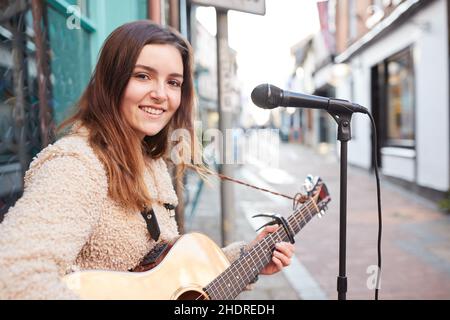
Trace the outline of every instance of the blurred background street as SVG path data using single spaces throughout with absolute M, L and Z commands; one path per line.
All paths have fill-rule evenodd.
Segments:
M 282 144 L 281 152 L 284 156 L 280 163 L 281 169 L 276 170 L 256 164 L 250 164 L 240 167 L 237 171 L 236 177 L 258 186 L 291 195 L 298 191 L 307 174 L 319 174 L 327 185 L 332 198 L 327 214 L 321 218 L 315 217 L 298 235 L 296 245 L 296 261 L 281 274 L 274 276 L 261 276 L 253 290 L 239 295 L 244 299 L 337 299 L 336 280 L 338 273 L 339 207 L 339 164 L 337 158 L 329 154 L 322 155 L 300 145 Z M 380 299 L 450 299 L 450 216 L 439 211 L 433 203 L 417 196 L 387 181 L 382 181 L 383 232 L 382 243 L 382 274 Z M 347 260 L 348 299 L 374 299 L 374 292 L 367 286 L 373 271 L 370 267 L 377 264 L 377 239 L 378 229 L 375 175 L 357 168 L 350 168 L 348 175 L 348 197 Z M 235 240 L 252 240 L 255 235 L 254 230 L 263 224 L 264 220 L 250 219 L 254 214 L 266 212 L 279 213 L 286 216 L 292 212 L 292 205 L 289 200 L 239 185 L 236 189 L 236 215 L 233 226 Z M 187 217 L 188 231 L 201 231 L 220 243 L 220 221 L 218 184 L 216 178 L 210 187 L 204 187 L 197 209 L 192 217 Z M 291 177 L 284 181 L 271 181 L 270 176 Z M 271 170 L 276 171 L 274 175 L 267 174 Z
M 447 0 L 229 0 L 0 0 L 0 221 L 23 192 L 23 177 L 33 157 L 56 139 L 54 128 L 68 116 L 84 89 L 95 66 L 102 43 L 115 28 L 129 21 L 148 19 L 175 28 L 191 42 L 195 55 L 195 86 L 198 104 L 196 127 L 204 149 L 204 160 L 212 169 L 254 185 L 292 196 L 299 191 L 307 174 L 320 176 L 328 187 L 332 200 L 324 218 L 314 218 L 296 238 L 296 256 L 291 266 L 272 277 L 261 276 L 253 290 L 241 293 L 239 299 L 337 299 L 336 278 L 338 274 L 340 154 L 336 121 L 326 111 L 308 108 L 282 107 L 266 110 L 256 107 L 250 94 L 258 84 L 269 83 L 293 92 L 348 100 L 364 106 L 372 113 L 377 129 L 375 147 L 369 117 L 356 113 L 351 120 L 351 139 L 348 144 L 347 253 L 348 299 L 374 299 L 373 276 L 377 261 L 377 237 L 378 229 L 375 173 L 375 158 L 380 168 L 383 219 L 381 299 L 450 299 L 450 6 Z M 201 231 L 220 244 L 241 240 L 251 241 L 256 235 L 255 230 L 267 220 L 250 218 L 254 214 L 270 212 L 288 216 L 293 209 L 290 200 L 241 185 L 212 178 L 209 187 L 190 172 L 185 178 L 185 185 L 174 186 L 180 201 L 175 214 L 181 232 Z

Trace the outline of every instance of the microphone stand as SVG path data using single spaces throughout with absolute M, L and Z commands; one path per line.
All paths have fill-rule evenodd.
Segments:
M 340 231 L 339 240 L 339 274 L 337 278 L 337 282 L 338 300 L 346 300 L 347 285 L 346 268 L 346 235 L 347 213 L 347 165 L 348 145 L 348 141 L 351 140 L 351 118 L 353 113 L 351 109 L 336 107 L 332 104 L 329 104 L 328 112 L 338 124 L 338 129 L 337 138 L 340 142 L 341 146 L 340 159 L 340 222 L 339 227 Z

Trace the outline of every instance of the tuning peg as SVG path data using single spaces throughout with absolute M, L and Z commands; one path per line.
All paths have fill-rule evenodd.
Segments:
M 319 214 L 319 218 L 321 218 L 325 215 L 326 211 L 322 209 L 323 210 L 320 210 Z

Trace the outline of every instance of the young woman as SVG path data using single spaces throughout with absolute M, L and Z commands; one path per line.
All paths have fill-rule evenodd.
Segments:
M 78 104 L 76 113 L 61 125 L 70 129 L 69 133 L 39 153 L 26 173 L 24 194 L 9 211 L 0 227 L 0 299 L 62 299 L 79 298 L 60 281 L 62 276 L 75 270 L 98 269 L 104 270 L 129 271 L 139 266 L 145 256 L 159 243 L 172 243 L 178 235 L 173 209 L 177 201 L 165 160 L 171 149 L 170 135 L 173 130 L 183 128 L 194 138 L 193 121 L 194 96 L 191 47 L 176 31 L 145 21 L 138 21 L 118 27 L 105 41 L 95 70 Z M 280 243 L 274 251 L 272 261 L 262 270 L 262 274 L 274 274 L 290 263 L 294 248 L 290 243 Z M 222 249 L 231 262 L 239 257 L 240 252 L 253 244 L 237 242 Z M 141 213 L 152 208 L 161 234 L 156 239 L 150 234 L 149 223 Z M 268 226 L 253 242 L 254 243 L 277 228 Z

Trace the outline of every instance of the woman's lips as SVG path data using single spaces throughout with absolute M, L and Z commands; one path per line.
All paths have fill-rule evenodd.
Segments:
M 164 109 L 156 107 L 150 106 L 139 106 L 139 109 L 145 113 L 148 117 L 153 118 L 159 118 L 165 111 Z

